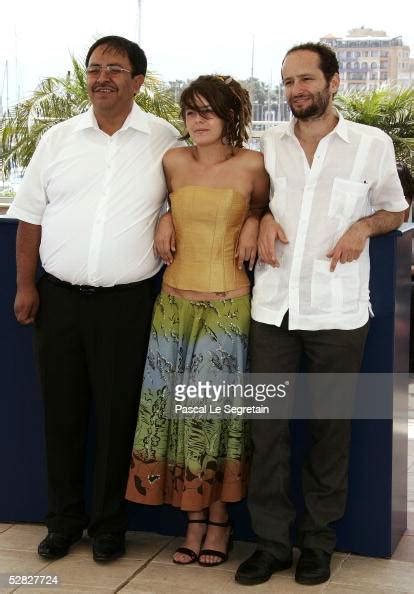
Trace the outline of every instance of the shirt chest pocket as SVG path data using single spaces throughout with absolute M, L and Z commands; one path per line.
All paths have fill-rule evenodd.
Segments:
M 270 202 L 270 209 L 277 220 L 279 220 L 285 214 L 287 206 L 287 177 L 276 177 L 273 181 L 274 191 L 272 199 Z
M 349 220 L 355 220 L 361 217 L 365 211 L 366 201 L 369 188 L 368 184 L 335 177 L 333 184 L 332 191 L 329 205 L 328 216 Z
M 313 268 L 311 283 L 311 307 L 323 312 L 336 313 L 349 313 L 358 311 L 360 291 L 360 277 L 359 262 L 357 261 L 342 264 L 338 263 L 334 271 L 330 271 L 331 260 L 315 260 Z

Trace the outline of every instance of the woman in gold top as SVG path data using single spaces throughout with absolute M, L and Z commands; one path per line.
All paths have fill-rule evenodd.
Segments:
M 126 499 L 151 505 L 169 503 L 189 513 L 185 543 L 174 554 L 173 561 L 184 565 L 196 561 L 205 566 L 218 565 L 226 560 L 231 539 L 226 503 L 239 501 L 245 496 L 250 450 L 248 424 L 244 419 L 211 415 L 174 417 L 177 401 L 177 389 L 209 380 L 217 385 L 229 377 L 237 378 L 246 368 L 247 343 L 250 319 L 250 288 L 244 262 L 252 269 L 255 260 L 259 218 L 268 201 L 268 179 L 261 154 L 244 148 L 251 119 L 251 105 L 248 92 L 229 76 L 201 76 L 184 90 L 180 102 L 187 138 L 191 138 L 193 146 L 170 149 L 164 156 L 163 164 L 170 196 L 171 211 L 160 219 L 155 239 L 156 250 L 168 266 L 164 275 L 162 289 L 155 306 Z M 207 411 L 212 400 L 196 398 L 190 404 L 203 405 L 207 401 Z

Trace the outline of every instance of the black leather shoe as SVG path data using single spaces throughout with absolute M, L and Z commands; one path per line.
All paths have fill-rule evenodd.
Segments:
M 109 533 L 95 536 L 93 542 L 93 559 L 97 562 L 108 562 L 116 559 L 125 554 L 125 538 L 124 534 L 117 534 Z
M 82 538 L 82 532 L 74 535 L 69 535 L 57 532 L 50 532 L 40 543 L 38 546 L 38 553 L 42 558 L 49 559 L 58 559 L 65 556 L 68 552 L 71 546 Z
M 303 548 L 296 568 L 295 579 L 297 583 L 305 585 L 316 585 L 326 582 L 330 577 L 330 568 L 331 554 L 320 549 Z
M 272 554 L 264 550 L 259 550 L 254 551 L 253 555 L 241 564 L 236 572 L 235 579 L 238 583 L 245 585 L 256 585 L 268 581 L 273 573 L 289 569 L 292 565 L 292 558 L 282 562 Z

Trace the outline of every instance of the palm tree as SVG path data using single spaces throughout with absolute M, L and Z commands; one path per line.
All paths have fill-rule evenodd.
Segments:
M 13 167 L 21 167 L 26 168 L 41 137 L 51 126 L 83 112 L 88 109 L 90 102 L 87 92 L 86 77 L 86 72 L 82 64 L 72 57 L 72 71 L 68 72 L 66 77 L 49 77 L 42 81 L 31 97 L 19 103 L 4 116 L 0 123 L 0 132 L 1 138 L 0 153 L 2 157 L 2 165 L 4 176 L 8 175 Z M 158 77 L 153 73 L 147 73 L 145 82 L 135 100 L 138 105 L 145 111 L 150 112 L 165 119 L 180 129 L 179 108 Z
M 397 160 L 403 162 L 412 170 L 414 169 L 414 88 L 403 89 L 396 87 L 385 87 L 369 91 L 353 91 L 337 97 L 335 101 L 336 105 L 346 119 L 360 123 L 378 127 L 387 133 L 393 140 Z

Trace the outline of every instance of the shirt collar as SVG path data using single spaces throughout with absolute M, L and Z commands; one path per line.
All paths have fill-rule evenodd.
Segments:
M 335 112 L 338 117 L 338 122 L 336 127 L 327 135 L 336 134 L 346 142 L 349 143 L 348 127 L 348 123 L 339 111 L 335 108 Z M 294 130 L 297 119 L 293 117 L 288 124 L 282 134 L 282 138 L 283 136 L 294 137 Z
M 334 108 L 337 115 L 339 119 L 337 125 L 331 133 L 332 134 L 336 133 L 339 137 L 343 139 L 345 142 L 350 143 L 348 132 L 348 122 L 336 108 Z
M 146 113 L 138 107 L 138 106 L 134 101 L 132 108 L 120 130 L 124 130 L 131 128 L 147 134 L 149 134 L 150 130 Z M 99 129 L 93 109 L 91 105 L 87 111 L 79 116 L 79 120 L 76 126 L 76 130 L 81 130 L 89 128 Z

